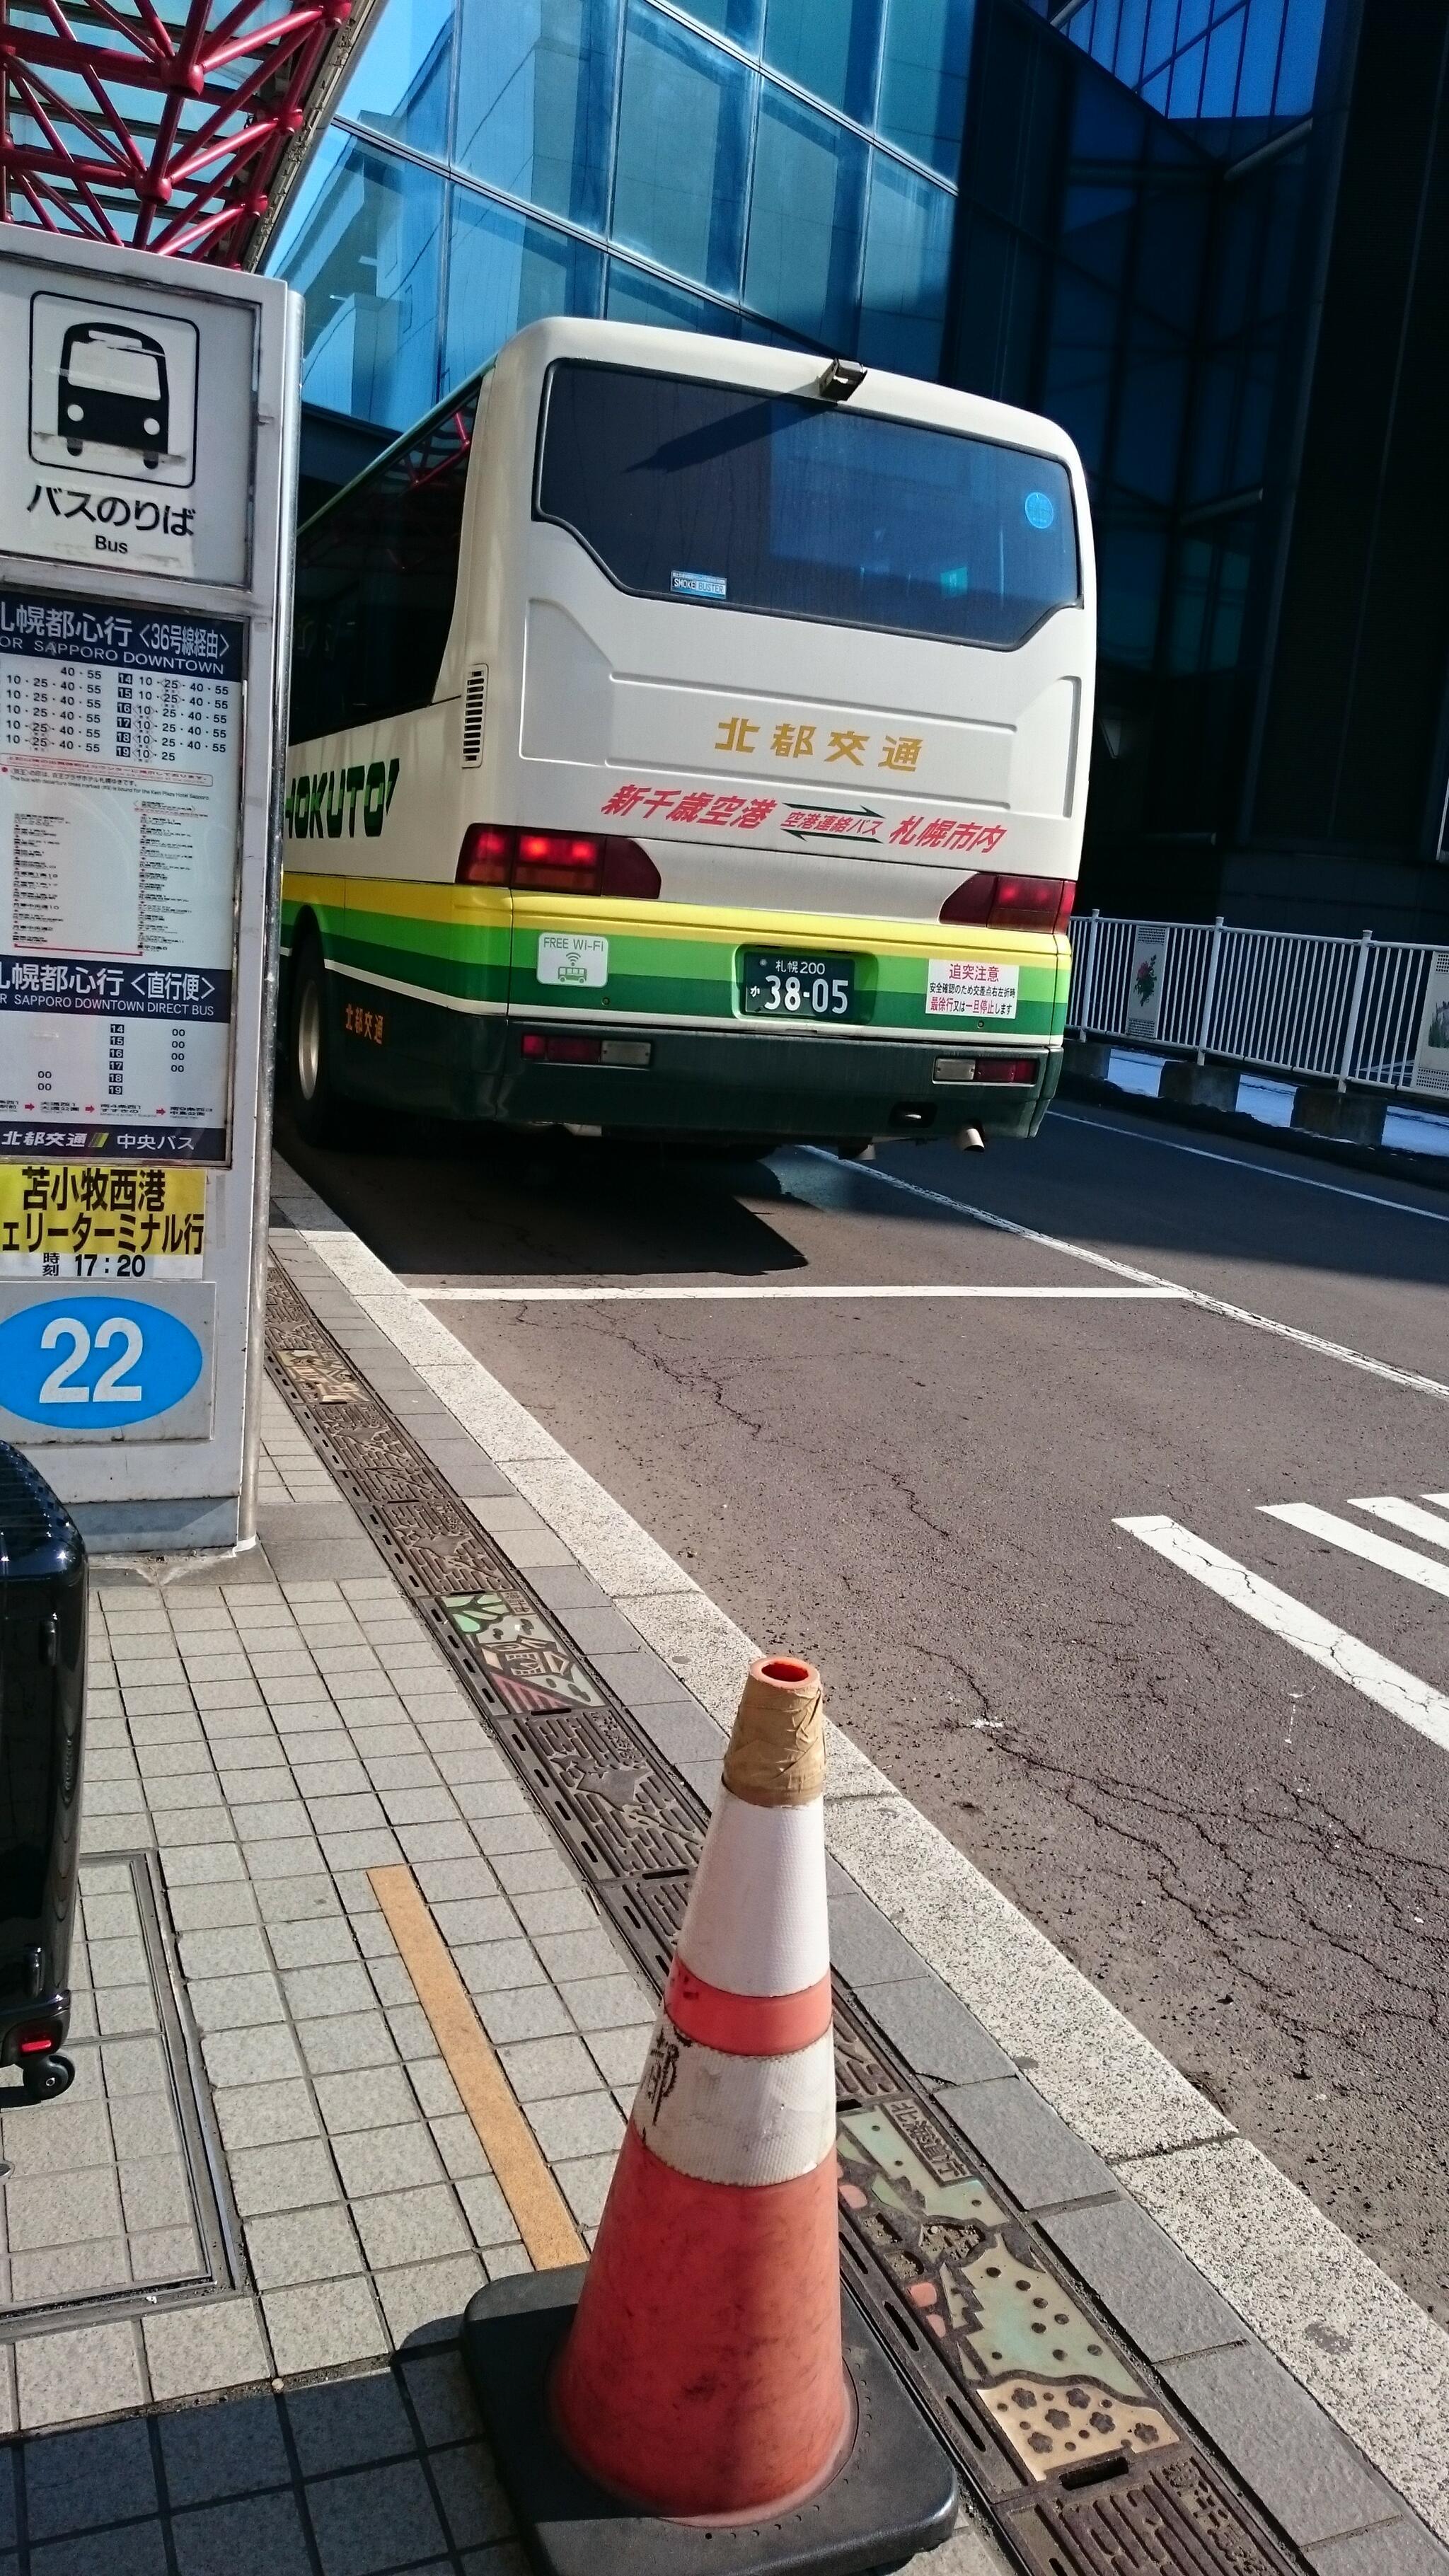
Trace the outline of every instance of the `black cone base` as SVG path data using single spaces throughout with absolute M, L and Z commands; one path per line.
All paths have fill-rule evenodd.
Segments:
M 585 2273 L 582 2266 L 503 2279 L 479 2291 L 468 2305 L 461 2329 L 463 2352 L 524 2547 L 538 2576 L 714 2576 L 862 2576 L 892 2568 L 949 2538 L 960 2501 L 953 2466 L 847 2297 L 844 2315 L 846 2357 L 856 2394 L 859 2426 L 850 2456 L 832 2483 L 802 2507 L 760 2524 L 713 2528 L 652 2517 L 609 2496 L 571 2462 L 553 2436 L 546 2400 L 547 2374 L 571 2322 Z

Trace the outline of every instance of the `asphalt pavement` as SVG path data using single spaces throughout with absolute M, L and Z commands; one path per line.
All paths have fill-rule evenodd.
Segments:
M 750 1633 L 819 1660 L 836 1717 L 908 1794 L 1215 2102 L 1433 2314 L 1449 2314 L 1449 2084 L 1444 2049 L 1449 1934 L 1449 1197 L 1064 1103 L 1032 1145 L 889 1150 L 871 1167 L 795 1149 L 754 1165 L 376 1126 L 363 1149 L 311 1154 L 282 1126 L 285 1153 L 393 1270 L 437 1296 L 437 1314 Z

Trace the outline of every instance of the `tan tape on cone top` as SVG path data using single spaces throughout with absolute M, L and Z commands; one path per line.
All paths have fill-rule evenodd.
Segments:
M 737 1798 L 759 1807 L 802 1806 L 823 1796 L 825 1772 L 823 1697 L 819 1674 L 802 1660 L 777 1655 L 752 1665 L 742 1696 L 722 1771 L 723 1784 Z

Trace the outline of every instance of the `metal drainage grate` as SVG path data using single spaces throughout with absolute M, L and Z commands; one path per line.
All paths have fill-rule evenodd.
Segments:
M 244 2282 L 240 2240 L 194 2026 L 184 1999 L 149 1851 L 89 1856 L 81 1864 L 79 1910 L 72 1956 L 74 2083 L 62 2097 L 29 2105 L 15 2083 L 0 2090 L 0 2204 L 4 2213 L 0 2281 L 6 2333 L 24 2337 L 108 2315 L 142 2313 L 228 2291 Z
M 838 1975 L 835 1979 L 842 2269 L 1004 2546 L 1040 2576 L 1301 2576 L 1302 2561 L 1274 2537 L 1222 2468 L 1187 2432 L 1169 2396 L 1116 2336 Z M 362 1378 L 275 1262 L 269 1280 L 267 1328 L 270 1373 L 452 1663 L 489 1730 L 657 1990 L 662 1988 L 707 1818 L 703 1802 L 622 1708 L 442 1475 Z

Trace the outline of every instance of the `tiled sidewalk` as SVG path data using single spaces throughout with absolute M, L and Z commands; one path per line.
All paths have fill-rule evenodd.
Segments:
M 310 1493 L 333 1490 L 277 1399 L 267 1394 L 267 1480 L 287 1486 L 288 1503 L 268 1506 L 270 1581 L 260 1565 L 235 1582 L 97 1583 L 91 1669 L 87 1848 L 156 1848 L 257 2297 L 80 2330 L 18 2345 L 19 2421 L 26 2427 L 253 2379 L 351 2365 L 427 2334 L 448 2335 L 474 2287 L 527 2261 L 365 1875 L 378 1864 L 410 1862 L 580 2225 L 596 2221 L 653 2008 L 389 1576 L 342 1570 L 371 1552 L 346 1507 L 332 1500 L 333 1537 L 316 1533 Z M 39 2130 L 94 2117 L 86 2057 L 66 2102 L 9 2123 Z M 288 1523 L 297 1518 L 305 1561 L 336 1554 L 339 1573 L 288 1576 Z
M 166 2085 L 158 2007 L 130 1867 L 91 1861 L 83 1872 L 80 1915 L 71 1959 L 75 1993 L 70 2052 L 78 2070 L 75 2086 L 40 2118 L 26 2104 L 0 2111 L 0 2162 L 12 2168 L 0 2198 L 0 2300 L 22 2312 L 68 2295 L 134 2284 L 143 2289 L 202 2280 L 208 2268 L 185 2171 L 186 2141 Z
M 410 1863 L 544 2153 L 584 2233 L 596 2223 L 650 2026 L 653 2005 L 292 1417 L 267 1390 L 259 1551 L 223 1572 L 102 1567 L 93 1582 L 82 1908 L 74 1957 L 76 2082 L 63 2099 L 34 2108 L 0 2095 L 0 2291 L 21 2315 L 0 2352 L 0 2430 L 31 2436 L 0 2447 L 0 2576 L 374 2576 L 400 2568 L 511 2576 L 523 2565 L 454 2347 L 459 2314 L 477 2285 L 530 2261 L 372 1893 L 369 1868 Z M 223 2194 L 246 2261 L 210 2295 L 137 1906 L 134 1870 L 156 1879 L 218 2131 Z M 946 2554 L 941 2576 L 994 2576 L 996 2551 L 969 2527 Z M 566 1556 L 521 1504 L 504 1543 Z M 477 1451 L 478 1508 L 508 1520 Z M 89 2312 L 66 2303 L 107 2290 L 112 2304 Z
M 3 2114 L 9 2296 L 18 2305 L 135 2283 L 139 2311 L 23 2332 L 0 2350 L 0 2424 L 29 2431 L 326 2371 L 373 2372 L 306 2395 L 119 2425 L 0 2454 L 0 2576 L 11 2576 L 9 2470 L 20 2465 L 31 2566 L 116 2571 L 167 2564 L 157 2502 L 170 2503 L 178 2567 L 279 2567 L 384 2568 L 481 2548 L 508 2528 L 450 2347 L 462 2307 L 481 2282 L 529 2261 L 365 1876 L 378 1863 L 410 1862 L 581 2227 L 597 2220 L 653 2004 L 599 1921 L 289 1414 L 267 1393 L 262 1554 L 219 1582 L 177 1571 L 164 1585 L 102 1569 L 94 1586 L 84 1831 L 87 1854 L 155 1852 L 254 2286 L 176 2306 L 145 2306 L 146 2287 L 197 2271 L 196 2243 L 154 2026 L 155 2004 L 123 1861 L 87 1859 L 76 1960 L 76 2083 L 62 2101 Z M 100 2544 L 56 2541 L 62 2531 L 125 2521 Z M 315 2542 L 303 2543 L 297 2481 L 307 2483 Z M 405 2348 L 407 2368 L 378 2377 L 376 2366 Z
M 468 2576 L 523 2576 L 524 2567 L 456 2356 L 442 2352 L 409 2356 L 391 2368 L 281 2391 L 262 2390 L 219 2405 L 124 2416 L 98 2426 L 15 2445 L 0 2457 L 0 2570 L 47 2576 L 371 2576 L 379 2570 L 468 2571 Z

